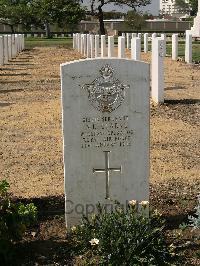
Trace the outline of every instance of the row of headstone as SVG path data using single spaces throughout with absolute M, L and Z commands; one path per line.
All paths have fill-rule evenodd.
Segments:
M 118 38 L 117 51 L 114 50 L 114 36 L 108 36 L 108 42 L 106 42 L 106 36 L 104 35 L 98 36 L 100 35 L 82 34 L 73 34 L 73 48 L 77 50 L 87 58 L 99 58 L 97 57 L 106 58 L 112 58 L 116 57 L 120 59 L 126 58 L 125 51 L 126 51 L 125 44 L 125 36 L 119 36 Z M 151 76 L 152 82 L 152 98 L 156 103 L 160 103 L 164 102 L 164 57 L 166 53 L 166 41 L 164 37 L 156 37 L 155 34 L 152 38 L 152 78 Z M 141 38 L 137 36 L 132 36 L 131 43 L 131 59 L 137 61 L 141 61 Z
M 98 35 L 89 34 L 85 34 L 75 33 L 77 34 L 73 34 L 73 48 L 88 58 L 92 58 L 101 57 L 103 58 L 106 57 L 110 58 L 115 57 L 115 51 L 114 36 Z M 131 41 L 131 58 L 135 60 L 140 60 L 141 48 L 141 39 L 138 37 L 134 37 Z M 123 36 L 119 36 L 118 38 L 117 53 L 117 57 L 120 58 L 125 58 L 125 49 L 126 51 L 125 42 L 125 37 Z
M 126 208 L 130 201 L 137 205 L 148 204 L 149 196 L 149 101 L 150 73 L 149 64 L 136 60 L 125 59 L 125 35 L 118 38 L 117 55 L 114 59 L 114 36 L 108 36 L 108 46 L 106 42 L 106 36 L 73 34 L 73 47 L 89 58 L 67 63 L 61 65 L 61 78 L 63 122 L 65 189 L 65 211 L 67 228 L 80 222 L 83 214 L 87 216 L 96 212 L 98 203 L 102 204 L 106 211 L 114 210 L 114 201 L 121 202 L 122 208 Z M 158 102 L 163 102 L 164 82 L 164 58 L 166 54 L 166 37 L 153 34 L 152 39 L 152 98 Z M 133 36 L 130 45 L 132 58 L 141 53 L 141 37 Z M 178 41 L 177 35 L 173 35 L 173 57 L 176 57 Z
M 1 35 L 0 38 L 0 65 L 3 65 L 8 63 L 8 61 L 15 57 L 23 50 L 24 50 L 24 34 L 13 34 L 11 35 Z
M 43 33 L 38 33 L 40 34 L 36 33 L 32 33 L 34 34 L 29 33 L 25 35 L 27 36 L 25 37 L 29 38 L 34 37 L 35 38 L 39 38 L 37 37 L 41 38 L 44 38 L 46 35 Z M 60 33 L 58 34 L 53 34 L 53 37 L 57 38 L 58 37 L 62 38 L 67 37 L 72 37 L 72 34 L 67 34 L 61 33 L 63 34 Z
M 146 53 L 149 51 L 149 41 L 153 41 L 155 37 L 159 37 L 162 39 L 164 40 L 163 55 L 166 56 L 166 43 L 167 39 L 166 34 L 160 34 L 160 36 L 156 33 L 153 33 L 150 38 L 148 33 L 144 33 L 143 37 L 144 49 L 143 51 Z M 185 40 L 185 62 L 188 63 L 192 63 L 192 34 L 190 30 L 186 31 Z M 172 60 L 177 60 L 178 58 L 178 34 L 172 34 L 172 39 L 171 37 L 172 43 Z M 125 37 L 126 43 L 126 48 L 129 49 L 130 49 L 132 39 L 137 37 L 141 39 L 142 38 L 142 34 L 141 33 L 135 34 L 137 33 L 122 33 L 122 36 Z

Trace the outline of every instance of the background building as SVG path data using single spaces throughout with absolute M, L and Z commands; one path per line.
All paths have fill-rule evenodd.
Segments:
M 164 14 L 169 15 L 173 15 L 171 16 L 176 15 L 181 14 L 181 15 L 189 13 L 189 10 L 184 10 L 184 11 L 177 7 L 175 4 L 176 1 L 174 0 L 160 0 L 160 13 L 164 15 Z M 190 0 L 185 0 L 186 3 L 190 2 L 188 1 Z

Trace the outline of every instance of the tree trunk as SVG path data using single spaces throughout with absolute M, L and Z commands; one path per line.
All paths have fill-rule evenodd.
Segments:
M 101 35 L 105 35 L 106 31 L 105 33 L 105 29 L 103 19 L 103 12 L 101 7 L 99 5 L 98 9 L 99 13 L 98 11 L 98 16 L 100 27 L 100 33 Z
M 48 22 L 46 22 L 45 25 L 46 37 L 48 38 L 52 38 L 52 36 L 50 30 L 50 26 Z
M 13 35 L 15 33 L 14 29 L 14 25 L 10 25 L 11 31 Z

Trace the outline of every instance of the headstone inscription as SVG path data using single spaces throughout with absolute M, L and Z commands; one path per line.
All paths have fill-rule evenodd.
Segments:
M 117 58 L 107 59 L 96 58 L 70 62 L 61 65 L 61 78 L 63 121 L 64 161 L 65 185 L 66 203 L 65 201 L 66 220 L 67 226 L 71 226 L 80 222 L 82 214 L 90 214 L 96 210 L 96 205 L 99 203 L 110 206 L 115 199 L 125 206 L 128 201 L 134 199 L 140 201 L 149 199 L 149 86 L 149 64 L 138 61 Z

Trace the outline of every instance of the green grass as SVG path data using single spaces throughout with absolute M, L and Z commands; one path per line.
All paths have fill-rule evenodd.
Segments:
M 69 38 L 54 38 L 50 39 L 44 38 L 37 38 L 39 37 L 34 38 L 30 37 L 32 38 L 26 38 L 25 41 L 25 47 L 26 49 L 30 49 L 36 47 L 42 47 L 59 46 L 63 46 L 67 48 L 72 48 L 72 38 L 68 37 Z
M 196 62 L 199 61 L 200 61 L 200 42 L 193 42 L 192 49 L 192 60 Z M 184 42 L 180 42 L 178 46 L 178 55 L 179 57 L 183 57 L 184 59 L 185 53 L 185 46 Z M 168 43 L 167 46 L 166 53 L 171 56 L 172 54 L 172 45 Z

